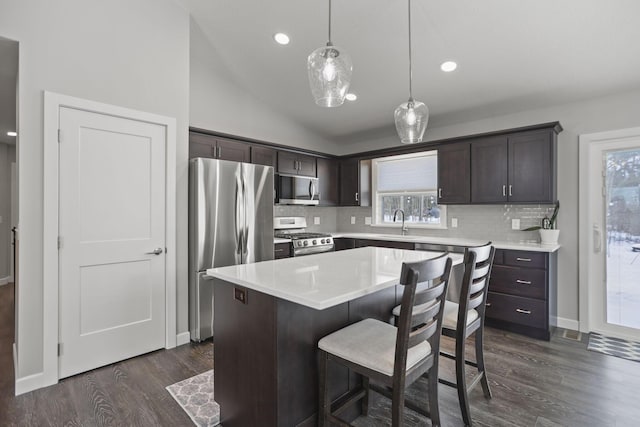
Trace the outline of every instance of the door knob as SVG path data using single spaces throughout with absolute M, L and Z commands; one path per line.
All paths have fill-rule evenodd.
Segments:
M 159 255 L 163 253 L 163 249 L 161 248 L 156 248 L 151 252 L 147 252 L 144 254 L 150 254 Z

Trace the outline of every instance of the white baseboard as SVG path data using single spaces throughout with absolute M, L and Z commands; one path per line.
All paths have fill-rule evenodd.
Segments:
M 190 342 L 190 333 L 188 332 L 185 332 L 177 334 L 176 339 L 176 346 L 187 344 Z
M 10 276 L 6 276 L 8 277 L 0 278 L 0 286 L 5 285 L 12 282 L 12 277 Z
M 570 330 L 578 331 L 579 329 L 579 322 L 576 320 L 569 319 L 560 317 L 551 317 L 550 320 L 551 325 Z

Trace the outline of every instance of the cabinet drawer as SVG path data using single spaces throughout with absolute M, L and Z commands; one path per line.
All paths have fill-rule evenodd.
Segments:
M 489 287 L 490 291 L 503 293 L 518 296 L 542 299 L 546 299 L 546 270 L 534 269 L 517 268 L 499 265 L 494 265 L 492 269 Z
M 288 243 L 278 243 L 274 245 L 274 258 L 277 259 L 286 258 L 290 257 L 291 245 Z
M 540 300 L 515 296 L 489 292 L 487 298 L 486 316 L 490 318 L 518 324 L 538 328 L 545 329 L 548 327 L 546 302 Z
M 504 265 L 523 267 L 546 269 L 547 268 L 546 261 L 547 254 L 542 252 L 516 251 L 508 250 L 504 252 Z

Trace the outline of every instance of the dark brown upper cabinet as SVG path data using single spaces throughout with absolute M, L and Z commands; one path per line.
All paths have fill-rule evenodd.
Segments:
M 438 204 L 469 204 L 471 200 L 471 148 L 468 142 L 450 144 L 446 144 L 438 148 Z
M 250 147 L 245 143 L 221 138 L 210 135 L 193 132 L 190 132 L 189 141 L 189 158 L 201 157 L 242 162 L 249 162 L 250 158 Z
M 548 130 L 515 134 L 508 138 L 509 172 L 509 178 L 508 196 L 510 202 L 529 202 L 554 203 L 556 199 L 556 139 L 555 132 Z
M 371 160 L 352 159 L 345 159 L 340 161 L 340 206 L 371 206 Z
M 316 160 L 317 162 L 317 173 L 319 189 L 319 206 L 334 206 L 338 204 L 339 200 L 339 166 L 337 160 L 318 157 Z
M 471 147 L 471 203 L 554 203 L 556 199 L 556 184 L 555 180 L 556 172 L 556 133 L 551 128 L 533 131 L 516 133 L 479 139 L 472 142 Z
M 277 166 L 277 150 L 265 147 L 255 146 L 251 146 L 251 163 L 275 167 Z
M 283 151 L 278 151 L 277 172 L 283 174 L 308 176 L 315 177 L 317 176 L 316 165 L 316 157 L 302 154 Z

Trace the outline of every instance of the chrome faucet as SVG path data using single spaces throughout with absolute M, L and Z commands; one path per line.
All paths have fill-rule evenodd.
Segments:
M 399 211 L 402 215 L 402 224 L 401 233 L 403 236 L 408 232 L 408 228 L 405 225 L 405 212 L 401 209 L 396 209 L 394 212 L 393 220 L 394 224 L 396 221 L 397 215 Z

